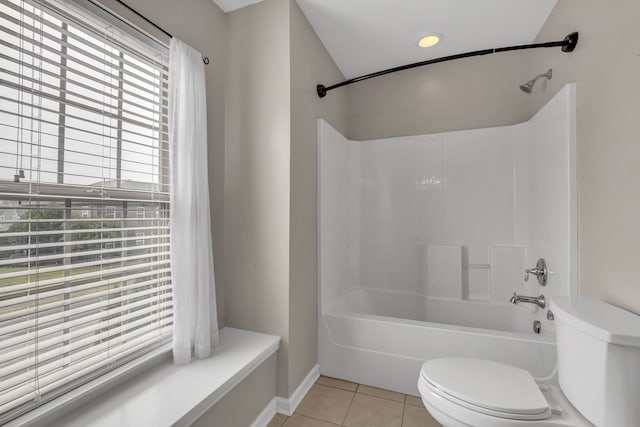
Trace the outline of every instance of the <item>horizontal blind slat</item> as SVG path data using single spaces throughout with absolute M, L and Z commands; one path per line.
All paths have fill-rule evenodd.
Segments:
M 173 322 L 168 312 L 164 316 L 140 319 L 120 325 L 104 331 L 100 332 L 104 325 L 95 329 L 92 334 L 61 347 L 42 347 L 38 344 L 36 348 L 21 355 L 22 356 L 32 353 L 31 357 L 27 357 L 4 368 L 0 368 L 0 393 L 24 382 L 30 376 L 30 372 L 21 372 L 33 365 L 36 357 L 38 366 L 39 378 L 51 371 L 74 362 L 66 357 L 61 361 L 55 359 L 66 354 L 75 356 L 75 360 L 81 359 L 88 354 L 104 350 L 96 347 L 105 345 L 104 341 L 108 341 L 115 337 L 129 338 L 158 328 Z
M 89 167 L 93 169 L 98 169 L 102 172 L 108 171 L 109 175 L 115 173 L 119 170 L 122 172 L 134 172 L 140 175 L 146 175 L 151 177 L 150 181 L 162 178 L 168 178 L 168 173 L 158 174 L 154 171 L 148 172 L 143 172 L 139 170 L 130 169 L 123 167 L 118 168 L 117 166 L 101 166 L 67 160 L 64 160 L 64 165 L 85 166 Z M 22 158 L 28 160 L 33 159 L 34 161 L 38 159 L 41 160 L 53 162 L 57 162 L 57 159 L 40 156 L 23 155 Z M 26 172 L 44 172 L 55 173 L 55 170 L 22 168 Z M 143 166 L 148 166 L 147 163 L 129 160 L 125 160 L 127 164 Z M 96 179 L 100 179 L 105 175 L 92 175 L 72 174 L 75 176 L 90 177 L 95 177 Z M 76 152 L 86 156 L 100 157 L 102 159 L 112 160 L 108 157 Z M 0 150 L 0 155 L 14 155 L 10 153 Z M 168 169 L 168 167 L 162 167 L 158 166 L 157 169 Z M 65 150 L 65 153 L 72 153 L 72 150 Z M 13 168 L 5 166 L 3 168 L 13 169 Z M 4 138 L 0 138 L 0 140 L 5 140 Z
M 119 232 L 130 231 L 153 230 L 169 230 L 169 226 L 140 226 L 142 227 L 98 228 L 91 229 L 51 230 L 41 231 L 35 230 L 28 233 L 23 233 L 17 232 L 11 233 L 9 232 L 0 234 L 0 237 L 12 237 L 28 235 L 35 236 L 40 236 L 72 234 L 77 234 L 101 232 Z M 97 218 L 92 222 L 125 222 L 130 219 L 125 217 L 123 218 L 119 217 L 113 218 L 104 217 L 102 218 Z M 48 221 L 58 223 L 56 219 Z M 151 219 L 147 219 L 147 221 L 151 221 Z
M 52 65 L 66 69 L 72 73 L 84 76 L 88 76 L 88 74 L 79 71 L 74 67 L 64 66 L 51 60 L 43 55 L 43 49 L 53 54 L 65 59 L 70 62 L 76 62 L 91 71 L 99 75 L 108 76 L 110 81 L 120 81 L 125 83 L 133 89 L 151 96 L 154 100 L 159 94 L 139 84 L 132 82 L 132 80 L 113 76 L 112 74 L 107 74 L 105 69 L 101 69 L 96 66 L 83 61 L 79 60 L 77 56 L 72 56 L 45 44 L 41 40 L 33 39 L 27 41 L 40 50 L 40 55 L 35 54 L 35 49 L 31 51 L 20 49 L 20 47 L 3 40 L 7 37 L 3 37 L 2 45 L 20 54 L 31 56 L 40 61 L 46 62 Z M 20 39 L 20 34 L 3 26 L 1 31 L 9 35 Z M 69 49 L 73 50 L 75 46 L 67 45 Z M 106 81 L 99 82 L 104 85 L 107 85 Z M 162 89 L 161 85 L 158 89 Z M 111 83 L 109 86 L 113 86 Z
M 134 237 L 123 237 L 98 239 L 79 241 L 83 243 L 81 244 L 87 245 L 103 243 L 114 243 L 132 241 L 141 239 L 135 235 Z M 37 248 L 41 249 L 44 248 L 50 248 L 70 246 L 74 246 L 78 244 L 77 240 L 72 242 L 64 242 L 42 243 L 37 244 Z M 23 245 L 17 245 L 9 247 L 0 247 L 0 251 L 21 250 L 28 250 L 33 249 L 35 245 L 25 244 Z M 155 236 L 142 236 L 142 239 L 147 239 L 152 238 Z M 169 235 L 160 235 L 154 237 L 166 237 Z
M 37 315 L 42 315 L 48 311 L 59 309 L 65 309 L 70 306 L 75 305 L 79 303 L 96 299 L 101 299 L 105 296 L 109 297 L 109 304 L 115 303 L 112 300 L 119 294 L 125 293 L 128 295 L 140 288 L 150 286 L 163 286 L 167 283 L 170 283 L 170 278 L 166 277 L 162 277 L 131 284 L 123 284 L 124 281 L 118 282 L 114 282 L 101 286 L 94 286 L 86 288 L 92 292 L 72 296 L 69 294 L 77 294 L 83 290 L 65 288 L 66 292 L 55 295 L 63 298 L 47 302 L 47 298 L 39 297 L 45 301 L 38 303 L 37 307 L 31 306 L 24 308 L 12 310 L 0 315 L 0 322 Z M 156 273 L 141 277 L 155 276 Z M 28 300 L 21 305 L 31 302 Z
M 34 185 L 26 186 L 19 191 L 10 192 L 6 191 L 0 191 L 0 198 L 11 198 L 22 199 L 27 196 L 32 200 L 53 200 L 68 199 L 82 201 L 89 201 L 100 202 L 106 199 L 103 197 L 90 197 L 88 194 L 90 189 L 93 194 L 99 192 L 101 188 L 83 186 L 68 184 L 59 186 L 58 192 L 54 189 L 47 188 L 46 193 L 40 190 L 40 187 L 46 187 L 48 184 L 36 184 Z M 109 201 L 116 202 L 132 202 L 147 203 L 151 202 L 166 203 L 169 201 L 169 193 L 165 191 L 148 192 L 117 188 L 113 187 L 105 187 L 105 192 Z M 70 193 L 65 195 L 60 192 L 60 188 Z M 12 183 L 4 183 L 3 187 L 9 187 Z M 84 195 L 76 194 L 71 192 L 84 193 Z
M 26 23 L 22 23 L 17 19 L 1 11 L 0 12 L 0 18 L 19 26 L 23 31 L 27 31 L 33 34 L 30 38 L 24 34 L 14 33 L 22 43 L 39 44 L 38 37 L 43 37 L 60 45 L 66 45 L 81 53 L 89 58 L 106 66 L 113 68 L 115 64 L 108 62 L 106 58 L 108 56 L 115 62 L 124 64 L 140 72 L 148 78 L 152 78 L 161 79 L 164 74 L 160 62 L 155 64 L 147 64 L 152 67 L 152 71 L 139 66 L 126 59 L 126 56 L 121 57 L 93 43 L 89 40 L 54 24 L 48 25 L 43 25 L 42 29 Z M 88 51 L 88 49 L 92 49 L 100 52 L 104 55 L 103 59 Z M 66 41 L 52 34 L 51 30 L 59 33 L 67 37 Z M 70 43 L 69 39 L 73 40 L 84 45 L 84 49 L 79 45 Z M 14 45 L 19 52 L 25 50 L 19 46 Z M 145 80 L 151 84 L 155 83 Z
M 62 332 L 71 325 L 77 326 L 97 320 L 105 316 L 105 312 L 111 316 L 117 317 L 123 312 L 139 309 L 144 310 L 149 303 L 146 299 L 131 301 L 131 297 L 124 295 L 120 297 L 113 298 L 113 302 L 100 302 L 81 306 L 77 308 L 63 311 L 59 311 L 50 315 L 42 315 L 43 321 L 38 321 L 37 316 L 29 316 L 25 320 L 2 327 L 2 331 L 0 335 L 11 335 L 7 340 L 7 342 L 3 342 L 0 348 L 9 348 L 9 343 L 18 343 L 25 342 L 26 338 L 35 339 L 37 335 L 31 336 L 29 331 L 22 334 L 16 334 L 21 331 L 27 331 L 34 327 L 39 327 L 37 337 L 39 337 Z M 160 293 L 155 297 L 161 301 L 172 299 L 172 295 L 169 291 L 164 293 Z M 69 317 L 81 315 L 83 316 L 72 320 L 64 320 Z M 106 308 L 113 304 L 120 304 L 116 307 L 108 309 Z
M 150 157 L 155 161 L 162 155 L 166 155 L 169 151 L 168 149 L 160 147 L 156 147 L 138 142 L 135 146 L 149 149 L 152 148 L 159 154 L 150 154 L 126 148 L 121 148 L 122 153 L 130 153 L 136 155 L 142 155 Z M 65 140 L 84 144 L 98 148 L 103 148 L 102 144 L 93 141 L 71 137 L 65 134 Z M 28 141 L 20 140 L 19 138 L 11 139 L 2 138 L 6 141 L 20 142 L 21 143 L 30 146 L 38 147 L 39 144 Z M 4 123 L 0 123 L 0 126 L 16 130 L 20 128 Z M 57 136 L 59 135 L 41 131 L 40 134 L 46 136 Z M 122 142 L 131 142 L 125 139 L 121 139 Z M 165 167 L 169 166 L 162 166 Z
M 39 123 L 57 126 L 59 125 L 59 123 L 50 121 L 39 117 L 32 117 L 24 115 L 25 114 L 16 113 L 4 110 L 0 110 L 0 113 L 5 114 L 19 118 L 33 121 Z M 80 128 L 75 126 L 65 125 L 65 128 L 68 129 L 84 133 L 101 137 L 106 136 L 100 133 Z M 121 141 L 137 146 L 145 147 L 149 147 L 149 144 L 144 144 L 140 142 L 124 138 L 120 138 Z M 143 135 L 142 136 L 146 138 L 151 138 Z M 166 132 L 162 131 L 163 136 Z
M 20 76 L 19 79 L 29 81 L 33 84 L 39 85 L 37 89 L 24 84 L 17 83 L 4 79 L 0 79 L 0 84 L 6 87 L 25 93 L 29 93 L 35 96 L 41 96 L 55 102 L 60 102 L 94 113 L 98 113 L 116 120 L 121 120 L 126 123 L 135 125 L 139 124 L 143 127 L 147 127 L 153 129 L 159 129 L 164 116 L 161 110 L 147 110 L 152 116 L 145 115 L 136 112 L 130 111 L 123 107 L 129 103 L 124 103 L 120 106 L 107 103 L 88 96 L 75 93 L 66 89 L 65 90 L 45 82 L 40 82 L 33 78 Z M 84 100 L 93 104 L 103 106 L 100 108 L 76 101 L 69 100 L 70 96 Z M 17 76 L 17 74 L 0 67 L 0 71 L 13 76 Z M 156 126 L 153 126 L 139 120 L 143 120 L 147 122 L 151 122 L 160 123 Z M 58 95 L 44 91 L 50 89 L 58 92 Z M 137 116 L 138 120 L 130 119 L 130 116 Z M 116 113 L 110 112 L 108 110 L 116 111 Z M 113 99 L 117 102 L 117 96 Z
M 169 264 L 169 260 L 167 258 L 166 260 L 156 261 L 144 264 L 138 264 L 140 265 L 113 268 L 106 272 L 96 271 L 98 272 L 91 272 L 79 274 L 75 276 L 75 280 L 97 278 L 101 276 L 112 275 L 133 270 L 139 270 L 145 268 L 157 267 Z M 3 293 L 12 293 L 20 290 L 31 289 L 35 287 L 31 284 L 22 284 L 18 285 L 7 286 L 7 290 L 3 289 Z M 58 278 L 42 280 L 38 283 L 38 287 L 45 287 L 45 286 L 58 284 L 62 281 Z
M 162 338 L 167 336 L 172 332 L 172 327 L 168 326 L 157 333 L 151 333 L 137 338 L 128 343 L 121 343 L 113 349 L 118 350 L 117 357 L 112 357 L 103 352 L 86 359 L 80 364 L 75 365 L 54 375 L 49 375 L 47 383 L 40 387 L 40 395 L 53 387 L 51 386 L 59 386 L 74 380 L 79 376 L 94 370 L 99 367 L 112 363 L 119 358 L 124 358 L 128 354 L 141 349 L 149 345 L 149 342 L 160 342 Z M 2 396 L 2 400 L 0 400 L 0 411 L 8 407 L 15 407 L 14 399 L 23 394 L 27 390 L 27 394 L 33 392 L 31 385 L 25 385 L 22 389 L 15 390 Z
M 138 255 L 128 258 L 132 260 L 147 259 L 153 259 L 156 261 L 149 261 L 145 263 L 135 263 L 120 267 L 114 267 L 101 269 L 78 274 L 64 275 L 52 278 L 49 284 L 56 286 L 68 283 L 72 283 L 86 278 L 86 276 L 80 277 L 83 274 L 90 274 L 90 277 L 99 276 L 111 276 L 120 274 L 123 271 L 144 269 L 149 268 L 149 264 L 168 263 L 169 252 L 164 252 L 157 254 L 150 254 Z M 1 295 L 9 295 L 18 293 L 14 290 L 20 286 L 24 289 L 32 289 L 34 286 L 30 288 L 23 287 L 30 284 L 36 284 L 38 292 L 33 295 L 23 297 L 28 299 L 37 297 L 42 298 L 41 295 L 44 295 L 43 289 L 47 286 L 36 278 L 41 274 L 37 272 L 28 274 L 36 277 L 35 281 L 13 285 L 6 286 L 14 289 L 2 290 Z M 0 302 L 0 307 L 7 307 L 18 303 L 19 297 L 14 297 Z M 105 264 L 111 264 L 108 259 L 85 264 L 85 266 L 92 264 L 89 266 L 101 266 Z M 74 267 L 71 264 L 67 269 L 66 266 L 54 271 L 72 271 Z M 110 281 L 117 280 L 121 276 L 111 277 Z M 28 272 L 34 270 L 24 270 Z M 115 262 L 121 264 L 121 262 Z
M 9 224 L 17 223 L 15 224 L 36 223 L 48 223 L 52 222 L 61 223 L 75 223 L 92 222 L 96 222 L 96 218 L 76 218 L 68 219 L 62 218 L 51 220 L 53 219 L 44 219 L 34 218 L 32 219 L 8 219 L 0 220 L 0 224 Z M 127 222 L 144 221 L 150 221 L 150 218 L 144 218 L 130 217 L 125 219 Z M 157 218 L 153 217 L 152 221 L 165 221 L 168 219 L 162 218 Z M 78 207 L 74 208 L 72 206 L 72 210 L 79 210 Z M 68 208 L 61 208 L 62 211 Z M 25 209 L 25 207 L 21 207 L 21 209 Z
M 98 100 L 71 90 L 59 87 L 29 76 L 24 74 L 20 74 L 0 66 L 0 71 L 8 76 L 12 76 L 31 83 L 58 91 L 59 93 L 87 100 L 98 104 Z M 70 82 L 74 85 L 87 90 L 94 94 L 102 97 L 102 103 L 107 106 L 107 100 L 111 100 L 112 104 L 118 101 L 118 93 L 102 91 L 100 88 L 92 87 L 76 80 Z M 124 107 L 134 107 L 152 114 L 158 114 L 163 118 L 167 116 L 165 108 L 153 109 L 128 99 L 119 110 L 124 114 L 131 114 L 143 116 Z M 36 72 L 52 77 L 58 75 L 49 71 L 39 68 Z M 29 64 L 23 68 L 35 68 Z M 60 101 L 67 98 L 60 95 Z M 164 107 L 161 103 L 159 107 Z
M 40 255 L 33 257 L 17 257 L 12 259 L 0 260 L 0 266 L 5 266 L 15 264 L 33 263 L 39 261 L 56 261 L 54 260 L 64 261 L 73 258 L 103 254 L 109 254 L 119 252 L 127 252 L 143 250 L 161 249 L 166 251 L 169 247 L 169 242 L 146 245 L 125 246 L 120 248 L 81 251 L 51 255 Z M 167 238 L 167 236 L 150 236 L 150 238 Z M 135 240 L 148 240 L 141 236 Z
M 29 51 L 29 56 L 33 59 L 68 72 L 72 72 L 76 74 L 80 77 L 96 84 L 98 88 L 102 88 L 104 90 L 108 89 L 115 92 L 120 91 L 120 89 L 118 85 L 99 80 L 93 76 L 84 72 L 70 68 L 41 55 Z M 15 58 L 0 52 L 0 58 L 16 64 L 20 67 L 30 69 L 37 73 L 41 72 L 48 75 L 55 76 L 57 75 L 44 69 L 40 66 L 34 64 L 30 64 L 19 58 Z M 121 92 L 142 102 L 151 102 L 158 97 L 162 95 L 162 92 L 154 94 L 144 90 L 139 91 L 144 94 L 152 95 L 152 98 L 146 97 L 136 92 L 123 88 Z M 0 46 L 12 47 L 10 44 L 0 39 Z M 73 80 L 74 84 L 78 84 L 78 80 Z M 163 102 L 162 107 L 168 105 Z M 62 79 L 66 81 L 68 79 Z
M 77 327 L 87 323 L 92 322 L 105 316 L 112 316 L 117 315 L 124 310 L 120 307 L 113 308 L 101 312 L 83 315 L 81 318 L 70 320 L 63 320 L 69 317 L 75 316 L 81 313 L 92 311 L 101 308 L 94 306 L 88 308 L 82 307 L 51 315 L 45 316 L 48 320 L 41 322 L 46 325 L 62 319 L 64 322 L 42 327 L 38 332 L 28 332 L 19 335 L 15 335 L 0 342 L 0 349 L 7 349 L 12 347 L 35 339 L 37 335 L 44 336 L 55 334 L 71 328 Z M 37 322 L 32 318 L 29 322 L 24 322 L 11 330 L 7 327 L 3 327 L 4 331 L 0 333 L 0 336 L 24 330 L 32 330 Z M 126 304 L 126 310 L 130 311 L 138 309 L 142 315 L 154 310 L 143 307 L 148 303 L 144 301 L 137 301 L 135 302 Z M 168 307 L 172 307 L 171 294 L 165 294 L 162 301 Z
M 84 359 L 87 355 L 108 349 L 112 342 L 96 344 L 100 341 L 118 340 L 123 341 L 154 330 L 171 323 L 172 319 L 166 315 L 161 318 L 140 319 L 102 332 L 97 332 L 93 335 L 83 338 L 65 346 L 46 350 L 39 347 L 33 351 L 35 355 L 0 370 L 0 392 L 22 383 L 32 375 L 28 372 L 12 375 L 8 375 L 23 370 L 34 364 L 33 357 L 37 358 L 38 370 L 38 376 L 41 378 L 51 371 L 73 363 L 78 360 Z M 68 353 L 70 355 L 62 360 L 51 360 Z M 81 349 L 91 344 L 95 344 L 87 349 Z M 138 325 L 145 325 L 138 329 Z
M 153 56 L 149 56 L 147 53 L 133 48 L 125 42 L 114 39 L 104 39 L 104 31 L 98 32 L 89 24 L 67 13 L 58 7 L 55 7 L 50 3 L 45 4 L 40 2 L 36 5 L 31 1 L 26 2 L 45 14 L 43 18 L 47 16 L 72 26 L 80 31 L 84 30 L 90 36 L 105 43 L 115 49 L 124 51 L 132 55 L 139 61 L 143 62 L 149 66 L 155 66 L 160 63 L 163 70 L 168 71 L 168 55 L 155 52 Z M 16 11 L 20 13 L 23 9 L 15 2 L 4 2 L 6 3 L 13 4 Z M 56 24 L 50 19 L 46 19 L 55 26 Z M 40 19 L 39 14 L 36 19 Z M 34 17 L 34 14 L 29 15 Z
M 78 103 L 66 100 L 65 103 L 68 106 L 79 108 L 92 113 L 98 114 L 115 121 L 121 121 L 126 124 L 131 124 L 140 128 L 143 128 L 162 135 L 168 134 L 159 127 L 152 127 L 142 123 L 114 114 L 103 111 Z M 118 126 L 82 117 L 75 114 L 61 113 L 57 110 L 47 108 L 38 105 L 37 109 L 42 111 L 51 113 L 63 117 L 74 119 L 86 123 L 102 127 L 105 130 L 118 130 Z M 58 101 L 60 99 L 44 92 L 35 90 L 24 90 L 17 86 L 12 84 L 4 84 L 5 87 L 10 87 L 18 90 L 22 92 L 29 92 L 39 97 L 50 99 Z M 156 139 L 155 136 L 129 130 L 126 130 L 127 133 L 149 139 Z M 19 100 L 4 96 L 0 96 L 0 100 L 11 103 L 20 104 Z M 1 112 L 9 114 L 14 114 L 10 111 L 2 108 Z M 6 81 L 1 82 L 6 83 Z

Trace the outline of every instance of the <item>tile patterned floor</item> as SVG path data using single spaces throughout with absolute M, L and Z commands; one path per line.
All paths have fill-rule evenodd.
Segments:
M 311 388 L 292 416 L 288 417 L 278 414 L 269 422 L 268 427 L 334 427 L 338 426 L 353 427 L 440 427 L 439 423 L 432 418 L 424 407 L 420 398 L 408 395 L 328 377 L 321 376 Z

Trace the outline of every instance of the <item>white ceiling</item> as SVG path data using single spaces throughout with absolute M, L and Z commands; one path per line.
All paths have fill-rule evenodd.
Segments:
M 347 79 L 397 66 L 429 59 L 483 49 L 532 43 L 558 0 L 296 0 L 314 29 L 340 69 Z M 416 45 L 420 37 L 434 32 L 443 34 L 442 42 L 431 48 L 421 48 Z M 564 35 L 558 34 L 558 40 L 563 39 Z
M 223 12 L 227 13 L 261 1 L 263 0 L 213 0 L 215 4 L 217 4 Z
M 351 78 L 409 63 L 477 50 L 529 43 L 533 42 L 553 8 L 558 0 L 296 0 L 312 26 L 340 69 L 347 78 Z M 213 0 L 225 13 L 256 3 L 262 0 Z M 421 48 L 416 45 L 420 37 L 434 32 L 442 34 L 444 39 L 436 46 L 431 48 Z M 558 34 L 558 41 L 565 36 Z

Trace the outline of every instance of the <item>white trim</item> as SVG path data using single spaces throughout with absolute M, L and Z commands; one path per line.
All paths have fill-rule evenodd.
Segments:
M 267 359 L 276 352 L 279 346 L 280 337 L 235 329 L 226 327 L 220 330 L 220 346 L 213 348 L 213 357 L 203 360 L 197 360 L 188 365 L 176 366 L 166 357 L 159 363 L 139 375 L 121 375 L 117 377 L 119 384 L 87 389 L 93 382 L 88 383 L 10 422 L 5 427 L 33 427 L 50 426 L 55 419 L 55 425 L 70 427 L 110 427 L 116 425 L 148 426 L 171 425 L 177 427 L 189 426 Z M 100 383 L 106 383 L 116 371 L 98 378 Z M 169 356 L 166 346 L 162 355 Z M 140 408 L 153 408 L 152 413 Z M 207 382 L 198 380 L 207 377 Z
M 275 396 L 265 407 L 263 410 L 253 422 L 250 427 L 266 427 L 272 419 L 277 413 L 277 399 Z
M 277 408 L 277 412 L 284 415 L 289 416 L 293 414 L 297 407 L 319 377 L 320 377 L 319 364 L 316 364 L 310 371 L 294 392 L 289 398 L 276 397 Z
M 238 385 L 257 368 L 279 349 L 280 337 L 276 337 L 252 332 L 256 336 L 261 335 L 264 337 L 271 337 L 272 340 L 268 347 L 264 348 L 260 354 L 248 363 L 238 372 L 233 375 L 228 381 L 218 388 L 204 401 L 179 420 L 174 426 L 189 426 L 195 422 L 229 392 Z M 228 332 L 233 331 L 246 332 L 242 330 L 226 327 L 219 332 L 223 336 Z M 215 349 L 212 355 L 215 358 Z

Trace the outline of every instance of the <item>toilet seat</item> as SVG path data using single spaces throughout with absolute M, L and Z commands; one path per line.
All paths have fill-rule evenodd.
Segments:
M 423 385 L 436 395 L 453 403 L 473 411 L 491 416 L 515 420 L 542 420 L 551 417 L 551 410 L 535 381 L 527 371 L 511 366 L 486 360 L 465 358 L 445 358 L 428 361 L 424 364 L 421 370 L 421 380 Z

